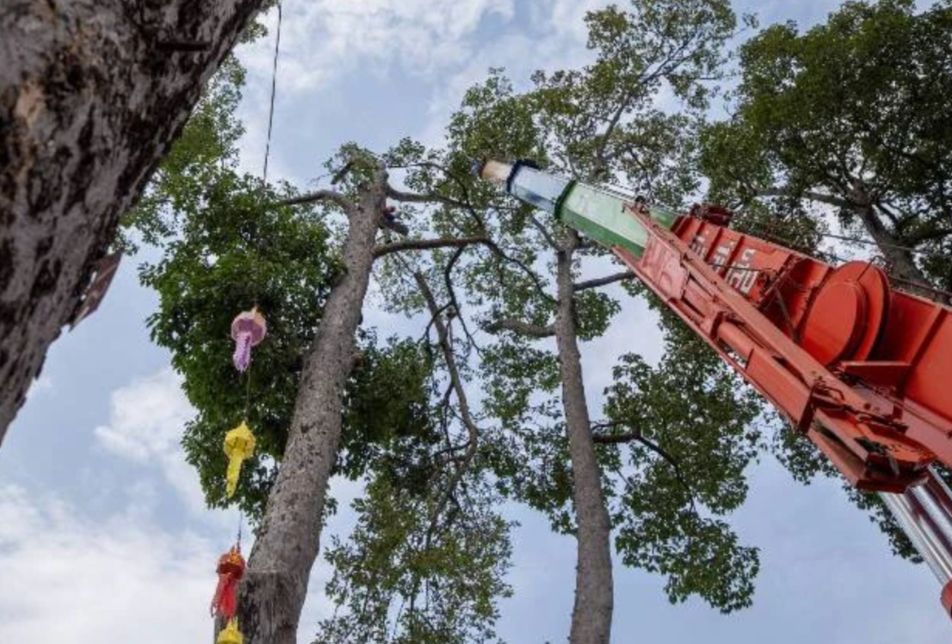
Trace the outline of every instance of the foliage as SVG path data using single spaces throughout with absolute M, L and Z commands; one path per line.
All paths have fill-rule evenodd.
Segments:
M 726 613 L 750 605 L 759 562 L 756 548 L 742 546 L 728 524 L 714 517 L 735 511 L 747 496 L 745 469 L 761 448 L 761 434 L 752 424 L 760 413 L 760 401 L 750 389 L 738 389 L 734 378 L 718 357 L 684 327 L 677 327 L 667 340 L 660 367 L 650 367 L 640 356 L 627 354 L 614 370 L 614 383 L 608 388 L 605 412 L 611 430 L 604 435 L 636 434 L 628 450 L 610 444 L 602 447 L 603 466 L 621 481 L 612 507 L 617 530 L 616 547 L 625 563 L 667 575 L 666 591 L 672 601 L 681 601 L 695 593 Z
M 634 187 L 650 199 L 680 207 L 697 185 L 694 135 L 712 90 L 706 80 L 719 77 L 725 41 L 736 28 L 728 3 L 635 0 L 627 11 L 613 7 L 587 15 L 594 63 L 582 69 L 534 75 L 531 89 L 519 94 L 499 69 L 468 91 L 449 125 L 447 150 L 429 150 L 406 140 L 388 158 L 408 169 L 406 184 L 419 193 L 438 194 L 472 206 L 469 210 L 444 204 L 427 212 L 433 228 L 443 236 L 487 235 L 499 252 L 474 247 L 461 252 L 449 265 L 445 256 L 436 257 L 430 275 L 457 288 L 456 298 L 476 312 L 483 328 L 494 334 L 488 344 L 468 338 L 478 349 L 484 423 L 480 453 L 498 492 L 547 513 L 555 530 L 573 533 L 572 476 L 559 391 L 558 357 L 552 346 L 500 326 L 498 321 L 514 319 L 545 333 L 556 313 L 551 274 L 563 229 L 550 217 L 503 197 L 493 187 L 472 178 L 472 160 L 531 158 L 566 176 L 616 180 Z M 688 493 L 666 461 L 637 441 L 600 447 L 599 454 L 618 547 L 626 564 L 665 574 L 672 602 L 697 594 L 724 612 L 749 605 L 758 564 L 756 550 L 741 545 L 726 523 L 716 517 L 739 506 L 747 492 L 742 472 L 755 453 L 760 434 L 749 427 L 760 408 L 750 392 L 742 390 L 714 356 L 670 323 L 668 356 L 656 368 L 628 355 L 615 374 L 620 379 L 605 408 L 609 423 L 635 423 L 645 436 L 657 436 L 677 459 L 683 478 L 698 489 Z M 601 337 L 620 307 L 618 300 L 607 292 L 586 289 L 575 296 L 580 340 Z M 401 291 L 398 279 L 384 282 L 394 309 L 417 311 L 422 304 Z M 684 112 L 672 115 L 654 107 L 660 89 L 667 88 L 682 101 Z M 607 254 L 588 245 L 575 258 L 576 277 L 590 257 Z M 697 408 L 697 414 L 678 419 L 683 408 Z
M 303 359 L 320 325 L 323 304 L 340 271 L 330 230 L 308 205 L 282 206 L 278 202 L 295 194 L 289 186 L 263 186 L 259 179 L 236 172 L 236 143 L 244 129 L 234 116 L 244 72 L 234 61 L 212 81 L 199 107 L 153 181 L 148 194 L 126 224 L 149 244 L 161 244 L 161 258 L 140 268 L 141 281 L 159 293 L 159 309 L 148 320 L 154 342 L 170 350 L 174 367 L 185 377 L 184 390 L 198 414 L 186 427 L 183 442 L 188 460 L 197 470 L 209 504 L 225 506 L 223 475 L 226 464 L 220 445 L 225 432 L 245 418 L 257 436 L 256 455 L 245 467 L 235 500 L 254 521 L 260 516 L 283 452 L 294 409 Z M 424 437 L 430 429 L 426 412 L 429 359 L 414 343 L 392 338 L 382 344 L 370 330 L 361 333 L 361 360 L 352 372 L 345 395 L 343 453 L 338 467 L 353 479 L 362 475 L 369 453 L 391 441 L 409 435 Z M 268 340 L 255 349 L 248 385 L 231 365 L 230 321 L 236 313 L 254 305 L 262 310 L 268 321 Z
M 929 252 L 919 263 L 927 278 L 947 288 L 952 284 L 948 261 L 952 211 L 952 131 L 945 103 L 952 89 L 952 4 L 944 1 L 917 15 L 914 0 L 880 0 L 876 2 L 847 2 L 824 23 L 800 34 L 794 22 L 771 26 L 743 45 L 740 57 L 742 80 L 734 98 L 733 118 L 707 128 L 702 138 L 704 172 L 710 177 L 712 196 L 744 204 L 759 196 L 779 196 L 784 208 L 797 204 L 827 204 L 835 206 L 840 222 L 848 229 L 861 231 L 879 241 L 889 238 L 893 244 L 916 247 Z M 864 219 L 866 206 L 873 208 Z
M 336 538 L 325 556 L 335 569 L 326 591 L 343 612 L 321 623 L 315 644 L 337 644 L 371 642 L 391 642 L 395 644 L 484 642 L 495 640 L 493 625 L 498 616 L 496 600 L 511 593 L 503 578 L 509 566 L 511 548 L 508 535 L 510 526 L 494 509 L 497 497 L 476 480 L 467 485 L 458 505 L 443 523 L 432 524 L 433 496 L 409 487 L 385 473 L 368 483 L 364 497 L 353 503 L 359 521 L 348 543 Z
M 197 414 L 187 425 L 183 441 L 188 461 L 196 468 L 209 505 L 237 503 L 254 523 L 260 518 L 281 460 L 298 396 L 299 379 L 307 352 L 320 328 L 323 305 L 341 270 L 334 243 L 338 235 L 325 208 L 317 216 L 308 205 L 282 205 L 296 193 L 288 185 L 272 186 L 236 171 L 236 143 L 243 130 L 235 115 L 244 71 L 234 63 L 214 78 L 176 145 L 157 173 L 142 204 L 126 221 L 128 246 L 134 236 L 158 248 L 159 258 L 140 268 L 141 281 L 159 294 L 159 309 L 148 319 L 154 342 L 170 350 L 174 367 L 184 376 L 184 389 Z M 450 462 L 441 459 L 443 437 L 451 434 L 452 413 L 438 394 L 440 365 L 430 343 L 395 337 L 380 342 L 372 328 L 359 330 L 357 358 L 345 388 L 342 409 L 344 427 L 336 472 L 357 481 L 369 480 L 365 498 L 356 503 L 360 523 L 349 543 L 339 542 L 327 555 L 338 569 L 329 591 L 343 605 L 351 600 L 352 614 L 326 624 L 325 641 L 368 641 L 354 633 L 387 633 L 388 603 L 409 598 L 410 605 L 393 624 L 393 641 L 481 641 L 492 639 L 497 599 L 509 592 L 502 579 L 509 564 L 508 525 L 491 509 L 496 497 L 477 477 L 460 488 L 448 513 L 437 513 L 437 500 L 450 481 Z M 248 381 L 231 367 L 232 342 L 228 332 L 233 315 L 256 304 L 268 318 L 268 339 L 255 349 Z M 223 434 L 245 418 L 257 436 L 257 454 L 242 469 L 242 483 L 233 502 L 224 498 Z M 328 162 L 337 190 L 354 200 L 379 162 L 371 153 L 348 143 Z M 390 586 L 362 590 L 367 571 L 395 582 Z M 366 554 L 396 548 L 402 558 Z
M 195 465 L 210 504 L 225 504 L 222 472 L 225 466 L 220 445 L 223 433 L 245 418 L 257 436 L 258 448 L 239 490 L 241 507 L 255 516 L 263 507 L 275 471 L 268 464 L 281 457 L 294 406 L 303 357 L 320 322 L 321 311 L 335 267 L 324 228 L 307 215 L 305 208 L 272 207 L 274 192 L 262 190 L 259 180 L 224 170 L 204 188 L 196 212 L 185 214 L 179 237 L 167 244 L 163 258 L 140 271 L 143 283 L 156 289 L 160 299 L 159 310 L 148 319 L 154 341 L 172 352 L 174 367 L 185 376 L 184 388 L 198 415 L 187 427 L 183 442 L 189 462 Z M 256 304 L 267 316 L 269 336 L 254 352 L 249 386 L 229 362 L 233 344 L 228 332 L 233 315 Z

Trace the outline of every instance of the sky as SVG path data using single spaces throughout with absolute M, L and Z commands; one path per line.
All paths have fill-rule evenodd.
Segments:
M 185 462 L 178 440 L 192 411 L 169 364 L 169 354 L 151 344 L 145 320 L 156 308 L 157 296 L 138 284 L 134 270 L 147 256 L 127 257 L 100 311 L 54 343 L 42 372 L 0 449 L 0 643 L 136 641 L 141 644 L 208 641 L 213 627 L 206 611 L 214 588 L 216 558 L 232 543 L 239 518 L 235 512 L 205 510 L 196 475 Z M 525 85 L 532 70 L 578 67 L 589 61 L 582 15 L 604 3 L 588 0 L 286 0 L 269 175 L 313 187 L 325 160 L 341 143 L 351 140 L 380 151 L 406 135 L 437 144 L 446 121 L 468 86 L 484 77 L 489 67 L 504 67 L 517 85 Z M 891 557 L 885 537 L 847 499 L 835 480 L 802 486 L 767 456 L 749 471 L 751 490 L 747 503 L 729 518 L 744 542 L 761 548 L 761 566 L 753 608 L 726 617 L 695 599 L 674 607 L 665 600 L 662 578 L 616 565 L 613 641 L 624 643 L 739 642 L 862 644 L 948 641 L 950 626 L 938 603 L 939 587 L 927 569 Z M 498 633 L 509 642 L 560 642 L 566 640 L 574 590 L 575 546 L 573 539 L 552 534 L 545 519 L 519 506 L 506 506 L 507 516 L 521 523 L 514 533 L 513 597 L 502 602 Z M 583 368 L 593 404 L 609 381 L 614 356 L 632 350 L 657 360 L 661 335 L 645 303 L 619 295 L 625 306 L 607 335 L 583 346 Z M 241 146 L 241 166 L 259 173 L 263 157 L 273 41 L 269 38 L 238 51 L 250 74 L 240 114 L 248 129 Z M 735 11 L 756 13 L 763 25 L 791 19 L 806 27 L 824 18 L 838 4 L 827 0 L 747 2 L 736 2 Z M 301 623 L 300 640 L 305 643 L 332 608 L 322 591 L 330 568 L 318 559 Z M 359 485 L 335 480 L 331 487 L 342 508 L 324 533 L 346 535 L 354 520 L 347 503 L 360 493 Z M 382 326 L 407 324 L 378 312 L 373 292 L 364 310 L 369 321 Z

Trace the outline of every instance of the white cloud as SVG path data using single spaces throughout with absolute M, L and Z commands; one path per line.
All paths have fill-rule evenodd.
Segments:
M 179 441 L 186 423 L 195 413 L 182 391 L 180 378 L 169 367 L 148 377 L 135 380 L 131 383 L 114 391 L 111 395 L 109 424 L 95 428 L 94 433 L 100 445 L 113 454 L 138 464 L 157 468 L 178 493 L 189 509 L 196 514 L 207 514 L 203 496 L 195 470 L 186 461 Z
M 167 534 L 136 516 L 115 515 L 103 521 L 92 521 L 56 498 L 31 499 L 20 487 L 0 487 L 0 570 L 4 571 L 0 590 L 0 641 L 21 644 L 68 641 L 82 644 L 129 641 L 143 644 L 210 640 L 212 624 L 206 609 L 215 585 L 214 567 L 219 551 L 211 543 L 191 533 Z
M 211 641 L 212 623 L 207 610 L 216 582 L 214 570 L 217 559 L 230 543 L 230 529 L 215 529 L 213 534 L 165 531 L 132 504 L 104 518 L 93 519 L 81 506 L 73 506 L 54 496 L 31 493 L 16 485 L 0 485 L 0 570 L 3 576 L 0 586 L 0 642 L 35 644 L 60 641 L 80 644 L 129 641 L 144 644 Z M 323 558 L 318 558 L 312 571 L 309 596 L 302 612 L 299 631 L 300 641 L 310 641 L 319 620 L 329 617 L 334 609 L 322 590 L 333 571 Z M 362 484 L 335 478 L 331 484 L 332 493 L 340 502 L 340 512 L 331 518 L 324 541 L 333 533 L 347 534 L 355 519 L 349 503 L 362 491 Z
M 483 80 L 490 68 L 503 68 L 518 89 L 528 87 L 530 74 L 539 69 L 549 71 L 578 68 L 592 61 L 592 53 L 586 47 L 587 35 L 584 19 L 586 13 L 608 4 L 605 0 L 536 0 L 528 6 L 529 28 L 521 28 L 481 42 L 462 63 L 447 71 L 447 76 L 435 89 L 428 102 L 429 123 L 420 138 L 425 143 L 435 145 L 442 141 L 444 129 L 452 112 L 457 109 L 466 89 Z
M 202 519 L 203 530 L 211 526 L 219 528 L 223 536 L 234 528 L 238 513 L 207 510 L 196 473 L 186 461 L 179 441 L 185 424 L 194 413 L 181 388 L 181 378 L 168 367 L 148 377 L 137 379 L 111 393 L 109 423 L 93 430 L 100 445 L 109 452 L 131 462 L 156 469 L 170 487 L 163 487 L 142 479 L 128 485 L 125 509 L 95 527 L 78 516 L 79 511 L 54 500 L 45 501 L 42 508 L 30 503 L 23 492 L 14 488 L 0 489 L 0 570 L 6 570 L 7 563 L 27 570 L 48 557 L 32 548 L 36 533 L 48 534 L 49 544 L 64 544 L 62 554 L 50 555 L 55 560 L 75 558 L 69 551 L 81 549 L 76 541 L 96 542 L 95 530 L 101 530 L 108 536 L 99 558 L 91 558 L 106 572 L 119 566 L 126 567 L 126 550 L 157 550 L 172 561 L 179 557 L 169 544 L 179 539 L 151 525 L 153 507 L 173 490 L 196 518 Z M 321 556 L 312 570 L 310 590 L 300 624 L 302 638 L 311 636 L 317 622 L 330 616 L 333 608 L 322 591 L 332 572 Z M 322 543 L 327 544 L 331 534 L 348 535 L 356 518 L 349 504 L 363 491 L 363 484 L 336 477 L 331 482 L 331 494 L 338 502 L 339 512 L 329 520 Z M 199 606 L 209 600 L 209 571 L 220 554 L 195 536 L 186 536 L 190 547 L 202 551 L 186 559 L 195 565 L 203 594 Z M 163 571 L 148 555 L 144 564 L 147 575 L 157 575 L 157 583 L 175 585 L 177 574 L 185 581 L 186 572 L 175 566 Z M 43 641 L 47 639 L 6 639 L 4 628 L 20 628 L 6 617 L 7 603 L 15 604 L 15 597 L 5 597 L 0 592 L 0 641 Z M 161 627 L 159 618 L 155 642 L 187 641 L 173 636 L 180 631 Z M 88 589 L 104 588 L 94 573 L 74 581 Z M 98 606 L 91 590 L 83 590 L 88 606 Z M 112 619 L 134 621 L 117 609 Z M 21 623 L 23 628 L 36 630 L 39 626 L 28 620 Z M 133 576 L 121 582 L 133 587 L 140 582 Z M 90 635 L 88 642 L 107 641 Z M 219 551 L 227 547 L 224 540 L 218 547 Z M 182 607 L 169 614 L 181 615 Z M 32 587 L 44 587 L 42 580 Z M 167 592 L 174 598 L 174 589 Z
M 309 2 L 290 3 L 285 7 L 282 29 L 281 75 L 284 88 L 293 92 L 320 86 L 341 75 L 352 72 L 381 74 L 395 66 L 408 72 L 427 75 L 464 60 L 469 53 L 471 37 L 486 17 L 493 15 L 506 19 L 513 15 L 513 0 L 348 0 L 317 0 Z M 273 39 L 264 39 L 241 51 L 241 58 L 253 74 L 270 77 L 274 44 Z M 273 35 L 276 22 L 276 11 L 264 19 Z

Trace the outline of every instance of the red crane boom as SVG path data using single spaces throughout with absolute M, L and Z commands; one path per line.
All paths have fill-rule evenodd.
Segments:
M 789 419 L 797 431 L 807 435 L 855 487 L 880 492 L 888 508 L 943 585 L 941 599 L 947 613 L 952 615 L 952 493 L 931 466 L 936 463 L 952 467 L 952 398 L 948 391 L 952 376 L 952 317 L 948 306 L 892 288 L 884 271 L 868 262 L 851 262 L 835 267 L 785 247 L 729 229 L 730 213 L 714 206 L 698 207 L 680 217 L 604 189 L 544 173 L 525 161 L 510 165 L 489 161 L 480 168 L 482 177 L 506 185 L 508 193 L 547 211 L 608 247 L 672 310 L 749 383 Z

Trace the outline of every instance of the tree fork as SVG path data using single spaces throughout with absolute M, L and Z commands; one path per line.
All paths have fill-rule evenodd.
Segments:
M 49 346 L 74 315 L 96 264 L 113 242 L 120 216 L 135 203 L 151 174 L 180 131 L 201 94 L 202 87 L 224 59 L 264 0 L 223 0 L 213 3 L 142 0 L 132 8 L 126 0 L 6 0 L 0 10 L 0 135 L 0 442 L 22 403 L 31 382 L 38 376 Z M 168 49 L 169 33 L 176 42 L 203 45 Z

